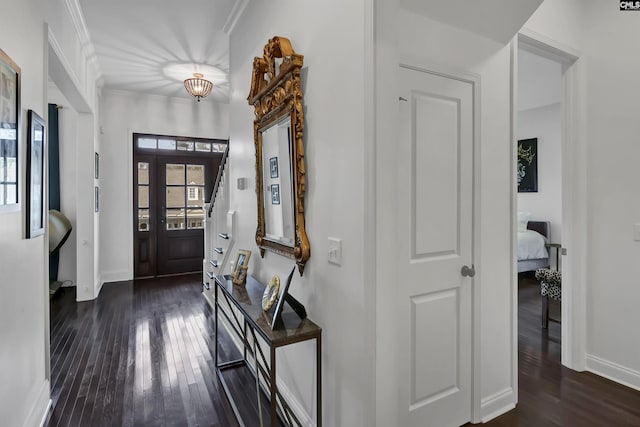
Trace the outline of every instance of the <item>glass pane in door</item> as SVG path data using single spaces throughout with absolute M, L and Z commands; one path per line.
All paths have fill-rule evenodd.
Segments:
M 200 208 L 189 208 L 187 211 L 187 229 L 200 229 L 204 228 L 204 209 Z
M 169 208 L 185 208 L 185 187 L 179 187 L 166 187 L 166 206 Z
M 185 185 L 185 164 L 166 164 L 166 185 Z
M 138 162 L 138 184 L 142 184 L 147 185 L 149 184 L 149 164 L 146 162 Z
M 181 230 L 185 229 L 185 208 L 179 209 L 166 209 L 166 230 Z

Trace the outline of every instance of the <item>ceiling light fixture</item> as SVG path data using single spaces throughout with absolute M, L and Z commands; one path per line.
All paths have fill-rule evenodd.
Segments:
M 189 78 L 184 81 L 184 85 L 188 93 L 192 96 L 196 98 L 199 103 L 202 98 L 207 97 L 211 92 L 213 85 L 211 81 L 204 79 L 204 75 L 200 73 L 194 73 L 193 78 Z

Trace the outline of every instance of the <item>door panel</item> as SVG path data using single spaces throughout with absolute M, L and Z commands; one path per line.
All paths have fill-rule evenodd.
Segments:
M 155 170 L 154 156 L 146 155 L 136 155 L 134 163 L 134 268 L 134 277 L 147 277 L 156 275 L 156 239 L 155 228 L 156 224 L 150 213 L 156 210 L 156 206 L 154 182 Z
M 173 157 L 158 156 L 157 160 L 158 174 L 158 182 L 159 226 L 157 232 L 158 239 L 157 262 L 157 275 L 162 275 L 201 271 L 204 254 L 203 232 L 205 212 L 202 207 L 205 195 L 211 191 L 214 167 L 214 159 L 210 157 L 187 156 Z
M 473 87 L 471 83 L 440 75 L 400 68 L 401 97 L 409 101 L 400 103 L 400 140 L 398 148 L 398 174 L 399 179 L 397 229 L 399 234 L 397 315 L 402 325 L 399 337 L 400 354 L 407 354 L 407 360 L 401 363 L 400 396 L 405 426 L 460 426 L 471 419 L 471 279 L 460 275 L 462 265 L 472 266 L 473 137 Z

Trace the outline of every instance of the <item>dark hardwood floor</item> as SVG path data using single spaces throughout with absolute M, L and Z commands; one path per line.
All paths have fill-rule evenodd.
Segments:
M 238 424 L 215 373 L 214 356 L 214 313 L 201 294 L 201 275 L 193 275 L 106 284 L 95 301 L 75 303 L 75 288 L 67 288 L 63 295 L 54 297 L 51 303 L 51 342 L 52 406 L 46 426 L 234 426 Z M 230 380 L 231 387 L 249 398 L 239 399 L 240 412 L 257 420 L 257 407 L 255 403 L 255 381 L 249 372 L 237 371 Z M 222 361 L 241 356 L 222 329 L 220 355 Z M 268 410 L 265 406 L 263 413 L 267 419 Z
M 539 293 L 540 288 L 532 273 L 522 273 L 519 282 L 519 399 L 517 408 L 485 424 L 492 427 L 504 427 L 519 426 L 523 427 L 554 426 L 582 427 L 599 426 L 640 426 L 640 392 L 590 373 L 573 371 L 562 366 L 560 362 L 560 323 L 550 322 L 548 331 L 541 328 L 541 301 Z M 550 307 L 550 316 L 559 320 L 560 314 L 559 304 L 552 303 Z
M 75 303 L 75 292 L 71 288 L 53 299 L 51 305 L 51 337 L 52 407 L 46 426 L 237 426 L 237 422 L 215 374 L 213 357 L 214 335 L 213 313 L 201 294 L 200 275 L 105 284 L 98 299 L 91 302 Z M 539 286 L 531 274 L 520 279 L 519 307 L 519 402 L 516 408 L 486 424 L 497 427 L 516 426 L 640 426 L 640 392 L 589 373 L 579 373 L 560 366 L 560 324 L 551 321 L 548 332 L 540 328 L 540 307 Z M 253 377 L 248 372 L 238 371 L 228 380 L 234 392 L 239 393 L 240 411 L 250 419 L 257 420 Z M 221 329 L 221 359 L 226 360 L 240 356 L 228 337 Z M 559 305 L 551 304 L 551 317 L 559 318 Z

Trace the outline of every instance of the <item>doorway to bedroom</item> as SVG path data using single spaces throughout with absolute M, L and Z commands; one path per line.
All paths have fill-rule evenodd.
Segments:
M 532 360 L 551 360 L 561 362 L 561 317 L 562 307 L 560 290 L 562 230 L 562 80 L 563 64 L 550 59 L 522 46 L 518 49 L 517 102 L 516 153 L 517 211 L 518 330 L 521 359 L 520 371 L 528 369 L 523 361 L 531 359 L 522 355 L 522 351 L 527 351 Z

